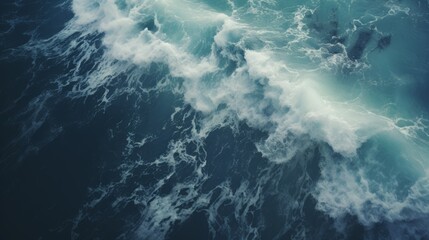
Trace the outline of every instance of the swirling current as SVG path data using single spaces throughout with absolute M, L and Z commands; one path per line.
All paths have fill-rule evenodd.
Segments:
M 429 239 L 429 1 L 422 0 L 49 0 L 3 0 L 0 4 L 0 192 L 0 239 Z

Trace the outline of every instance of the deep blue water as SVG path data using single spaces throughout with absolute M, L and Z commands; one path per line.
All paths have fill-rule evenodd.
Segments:
M 346 1 L 322 0 L 290 1 L 262 0 L 70 0 L 22 1 L 2 0 L 0 8 L 0 239 L 429 239 L 429 2 L 421 0 Z

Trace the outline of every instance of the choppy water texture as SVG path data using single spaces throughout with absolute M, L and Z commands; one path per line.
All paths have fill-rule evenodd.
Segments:
M 425 0 L 289 0 L 75 0 L 21 1 L 3 0 L 0 4 L 0 71 L 0 132 L 0 239 L 429 239 L 429 2 Z

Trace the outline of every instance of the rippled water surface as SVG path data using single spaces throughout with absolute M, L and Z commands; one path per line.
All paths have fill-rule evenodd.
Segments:
M 429 2 L 425 0 L 289 0 L 65 0 L 3 0 L 0 4 L 0 192 L 0 239 L 429 239 Z

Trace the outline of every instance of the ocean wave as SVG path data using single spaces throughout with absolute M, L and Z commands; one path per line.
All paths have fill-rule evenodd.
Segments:
M 315 199 L 315 209 L 339 222 L 349 216 L 355 216 L 359 224 L 370 230 L 378 224 L 387 223 L 392 234 L 398 234 L 390 225 L 397 223 L 416 221 L 416 235 L 427 236 L 427 231 L 421 229 L 429 215 L 428 173 L 429 159 L 428 116 L 424 109 L 427 103 L 414 100 L 402 103 L 399 99 L 414 99 L 407 88 L 422 81 L 428 72 L 414 73 L 411 69 L 422 68 L 427 49 L 413 57 L 410 53 L 413 44 L 423 46 L 424 37 L 417 37 L 408 43 L 402 35 L 415 34 L 426 26 L 421 16 L 427 13 L 406 1 L 363 2 L 347 1 L 305 1 L 298 4 L 273 1 L 227 1 L 220 3 L 184 0 L 107 1 L 73 0 L 71 5 L 74 16 L 61 31 L 47 39 L 32 39 L 22 48 L 26 51 L 57 59 L 71 70 L 54 80 L 55 86 L 51 92 L 34 100 L 28 107 L 33 116 L 25 134 L 35 132 L 46 119 L 50 111 L 43 111 L 44 101 L 59 96 L 71 99 L 84 99 L 98 94 L 97 107 L 100 111 L 122 96 L 134 94 L 146 100 L 170 91 L 180 102 L 169 115 L 162 129 L 170 129 L 172 133 L 161 155 L 149 160 L 134 153 L 163 137 L 154 133 L 146 134 L 136 141 L 134 133 L 128 135 L 123 156 L 126 160 L 119 170 L 121 179 L 90 189 L 89 200 L 76 218 L 73 233 L 77 239 L 80 224 L 93 221 L 89 212 L 113 197 L 112 209 L 123 208 L 132 202 L 139 210 L 138 227 L 132 226 L 135 236 L 151 239 L 166 237 L 175 224 L 184 222 L 198 212 L 206 212 L 211 236 L 232 230 L 229 220 L 242 231 L 238 238 L 260 239 L 264 221 L 256 218 L 271 192 L 264 187 L 283 178 L 280 173 L 274 174 L 280 166 L 294 168 L 295 161 L 309 162 L 308 152 L 318 152 L 320 176 L 304 178 L 310 186 L 297 190 L 300 200 Z M 207 141 L 219 131 L 230 129 L 233 138 L 243 131 L 243 124 L 259 136 L 249 139 L 255 155 L 269 160 L 260 169 L 255 182 L 244 178 L 238 183 L 228 178 L 210 187 L 212 174 L 207 169 L 210 162 Z M 228 222 L 220 220 L 219 215 L 229 205 L 234 206 Z M 305 203 L 290 203 L 287 208 L 304 210 Z M 131 184 L 131 190 L 124 185 L 145 180 L 150 183 Z M 392 29 L 394 22 L 400 24 L 401 30 Z M 294 237 L 305 238 L 305 229 Z M 292 226 L 285 226 L 282 232 L 287 233 Z M 411 58 L 408 66 L 403 57 Z M 405 26 L 417 22 L 413 28 Z

